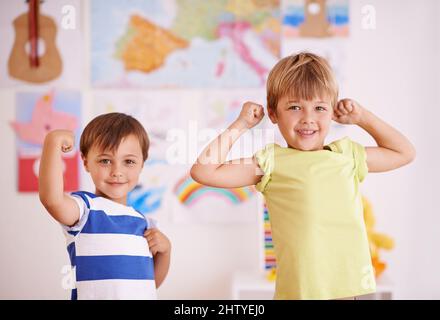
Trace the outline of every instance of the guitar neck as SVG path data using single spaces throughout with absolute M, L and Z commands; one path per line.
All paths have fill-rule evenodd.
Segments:
M 30 63 L 31 67 L 36 68 L 39 66 L 38 49 L 38 27 L 39 5 L 39 0 L 29 0 L 28 4 L 29 4 L 28 18 L 30 50 Z

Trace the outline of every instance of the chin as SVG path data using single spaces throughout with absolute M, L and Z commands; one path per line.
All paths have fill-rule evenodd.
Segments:
M 304 151 L 313 151 L 317 150 L 317 148 L 311 147 L 302 147 L 298 148 L 299 150 Z
M 319 150 L 322 148 L 320 148 L 314 144 L 309 144 L 295 143 L 290 145 L 292 148 L 303 151 L 312 151 Z
M 105 195 L 105 197 L 106 197 L 113 200 L 116 199 L 120 199 L 125 197 L 127 193 L 121 192 L 113 192 L 105 190 L 101 190 L 101 193 Z

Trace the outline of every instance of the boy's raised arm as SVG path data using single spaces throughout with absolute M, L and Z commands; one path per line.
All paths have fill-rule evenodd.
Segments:
M 63 169 L 62 153 L 72 150 L 74 145 L 74 136 L 73 132 L 65 130 L 55 130 L 47 134 L 44 142 L 42 154 L 40 162 L 39 177 L 39 193 L 40 201 L 55 220 L 62 224 L 69 226 L 73 226 L 79 219 L 79 208 L 75 200 L 64 194 Z
M 335 109 L 335 120 L 340 123 L 351 124 L 357 124 L 371 135 L 377 143 L 377 147 L 366 147 L 367 161 L 369 172 L 381 172 L 393 170 L 405 165 L 413 161 L 416 154 L 415 148 L 407 138 L 403 134 L 369 111 L 360 106 L 357 102 L 349 99 L 345 99 L 340 101 Z
M 262 176 L 257 174 L 260 170 L 255 158 L 246 158 L 225 162 L 227 156 L 236 140 L 249 129 L 257 125 L 264 118 L 264 111 L 262 106 L 251 102 L 246 102 L 243 106 L 240 114 L 237 120 L 230 125 L 227 130 L 210 143 L 200 155 L 191 169 L 191 175 L 194 180 L 202 184 L 214 187 L 227 188 L 235 188 L 257 184 L 260 180 Z

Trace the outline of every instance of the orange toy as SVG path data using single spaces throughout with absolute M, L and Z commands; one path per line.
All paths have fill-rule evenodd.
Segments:
M 364 197 L 361 199 L 363 200 L 364 218 L 368 236 L 370 247 L 370 252 L 375 273 L 376 279 L 380 276 L 386 268 L 386 263 L 380 260 L 379 251 L 381 249 L 390 250 L 394 248 L 394 240 L 390 237 L 384 234 L 379 233 L 375 232 L 374 228 L 375 224 L 375 219 L 370 202 Z

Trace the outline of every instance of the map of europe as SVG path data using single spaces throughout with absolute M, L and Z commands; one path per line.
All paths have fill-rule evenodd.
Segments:
M 209 88 L 260 87 L 264 86 L 268 72 L 278 59 L 280 54 L 280 0 L 151 0 L 147 1 L 141 0 L 120 1 L 116 0 L 93 0 L 91 6 L 92 11 L 91 68 L 92 84 L 96 87 L 143 88 Z

